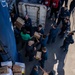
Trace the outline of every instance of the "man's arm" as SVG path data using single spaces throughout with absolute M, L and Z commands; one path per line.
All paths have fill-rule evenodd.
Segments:
M 44 72 L 47 72 L 41 67 L 40 65 L 40 69 Z

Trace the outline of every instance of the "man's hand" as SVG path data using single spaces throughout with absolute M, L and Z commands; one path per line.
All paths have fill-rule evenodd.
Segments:
M 41 35 L 43 34 L 39 33 L 37 34 Z
M 36 56 L 33 57 L 36 58 Z

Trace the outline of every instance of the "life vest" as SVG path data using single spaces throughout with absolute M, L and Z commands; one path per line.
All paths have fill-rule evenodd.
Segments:
M 52 7 L 54 8 L 58 8 L 59 4 L 59 0 L 53 0 L 52 3 Z
M 45 0 L 44 4 L 47 6 L 50 6 L 50 1 L 52 0 Z

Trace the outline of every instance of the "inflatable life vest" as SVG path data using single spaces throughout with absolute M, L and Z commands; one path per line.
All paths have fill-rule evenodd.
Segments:
M 53 0 L 52 3 L 52 7 L 54 8 L 58 8 L 59 4 L 59 0 Z
M 50 1 L 52 0 L 45 0 L 44 4 L 47 6 L 50 6 Z

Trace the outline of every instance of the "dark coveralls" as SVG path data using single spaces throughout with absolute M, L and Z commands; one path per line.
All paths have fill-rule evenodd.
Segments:
M 69 45 L 74 43 L 74 41 L 72 35 L 68 35 L 65 39 L 62 47 L 65 48 L 65 51 L 69 51 L 68 50 Z
M 66 31 L 70 31 L 70 22 L 65 23 L 64 21 L 63 24 L 63 25 L 61 29 L 61 31 L 59 34 L 61 39 L 62 37 L 63 39 L 64 35 L 68 32 Z
M 70 16 L 70 14 L 68 10 L 64 10 L 64 7 L 62 7 L 61 10 L 61 12 L 60 12 L 57 24 L 58 26 L 62 20 L 63 23 L 65 17 L 68 16 Z
M 42 52 L 41 60 L 39 61 L 40 63 L 40 65 L 43 69 L 44 67 L 45 62 L 48 58 L 48 54 L 49 53 L 45 52 L 46 53 Z
M 32 22 L 30 18 L 27 19 L 29 20 L 25 20 L 25 29 L 30 32 L 31 37 L 32 35 Z
M 27 45 L 26 46 L 26 55 L 24 56 L 29 56 L 29 61 L 33 61 L 34 57 L 34 56 L 36 53 L 36 51 L 34 51 L 34 45 L 31 46 Z
M 30 74 L 31 75 L 40 75 L 37 73 L 39 72 L 33 69 L 35 68 L 33 68 Z
M 48 39 L 48 43 L 47 41 L 48 45 L 51 41 L 51 43 L 55 42 L 55 39 L 58 33 L 59 29 L 57 28 L 53 29 L 55 28 L 51 28 L 49 34 L 50 32 Z

